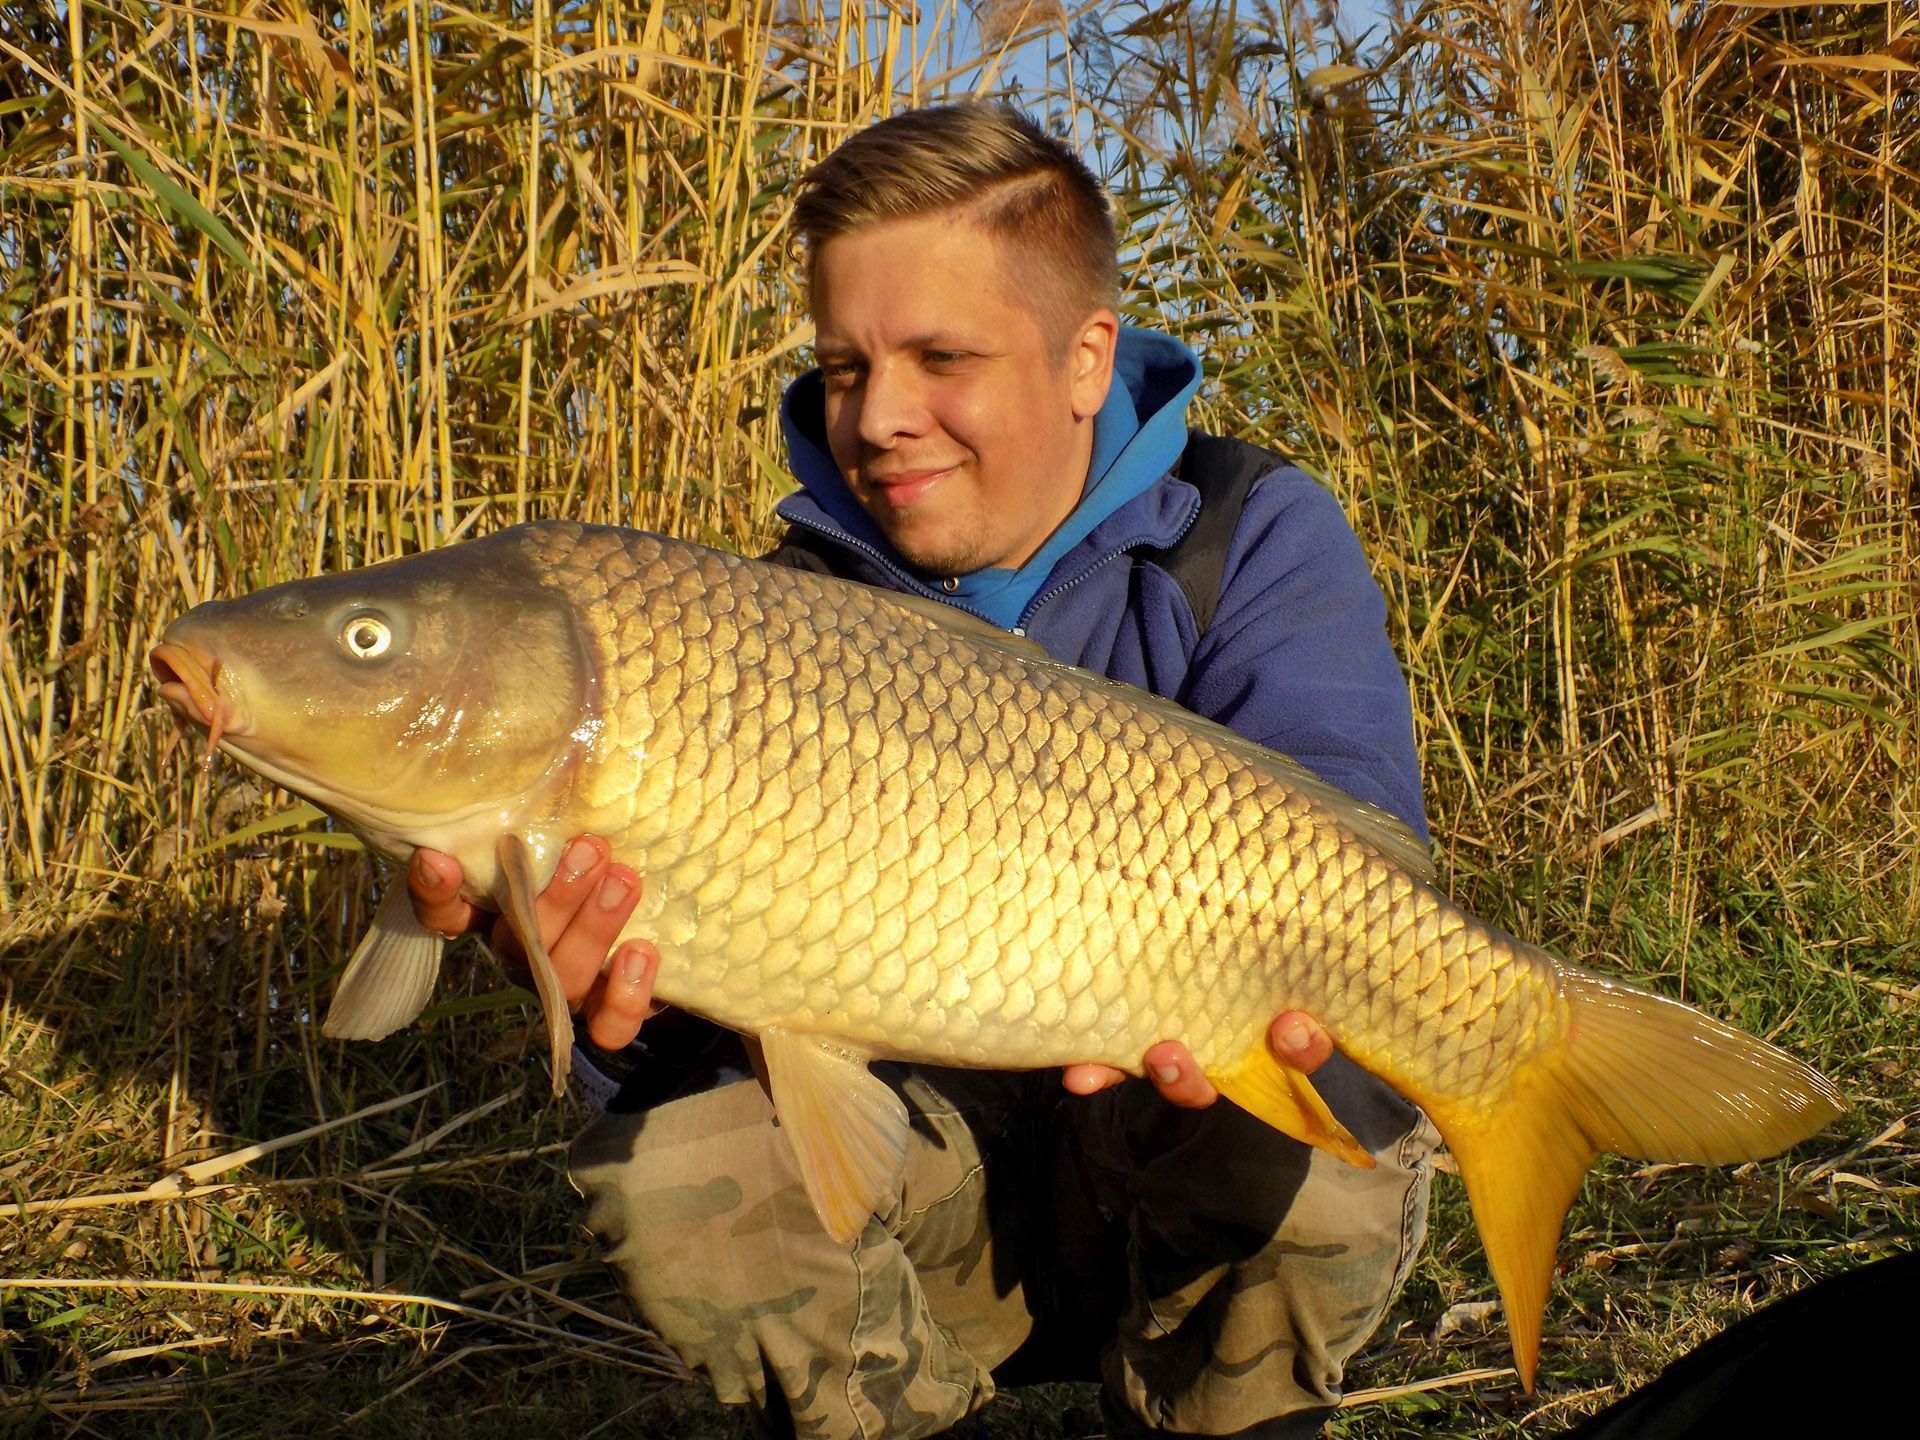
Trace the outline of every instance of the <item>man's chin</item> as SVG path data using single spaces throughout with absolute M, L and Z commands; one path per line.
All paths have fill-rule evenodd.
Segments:
M 913 551 L 896 545 L 896 548 L 911 568 L 938 588 L 939 582 L 970 574 L 986 566 L 969 553 L 933 550 Z
M 987 564 L 980 557 L 980 545 L 976 542 L 968 543 L 948 534 L 939 533 L 936 526 L 914 524 L 911 517 L 894 517 L 893 523 L 880 526 L 896 552 L 913 569 L 936 580 L 968 574 Z

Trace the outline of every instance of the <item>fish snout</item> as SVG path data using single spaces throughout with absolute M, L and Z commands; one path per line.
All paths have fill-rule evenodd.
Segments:
M 189 641 L 176 638 L 165 638 L 149 652 L 149 661 L 161 695 L 182 722 L 195 724 L 209 731 L 208 756 L 217 748 L 223 735 L 238 733 L 242 728 L 240 709 L 232 692 L 230 676 L 216 656 Z

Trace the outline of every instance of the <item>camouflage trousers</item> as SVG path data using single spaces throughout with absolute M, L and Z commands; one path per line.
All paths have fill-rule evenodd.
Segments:
M 1403 1282 L 1425 1231 L 1430 1155 L 1439 1138 L 1422 1114 L 1338 1055 L 1315 1079 L 1334 1111 L 1380 1160 L 1370 1172 L 1307 1149 L 1224 1102 L 1199 1112 L 1174 1108 L 1137 1080 L 1090 1098 L 1067 1095 L 1054 1072 L 1019 1074 L 876 1065 L 905 1098 L 914 1125 L 900 1200 L 846 1247 L 820 1230 L 762 1088 L 738 1068 L 707 1074 L 713 1084 L 638 1111 L 602 1115 L 575 1141 L 569 1165 L 587 1226 L 638 1312 L 725 1403 L 754 1406 L 763 1432 L 835 1440 L 908 1440 L 938 1434 L 988 1403 L 998 1383 L 1098 1377 L 1110 1435 L 1302 1436 L 1315 1434 L 1340 1395 L 1343 1367 L 1378 1324 Z

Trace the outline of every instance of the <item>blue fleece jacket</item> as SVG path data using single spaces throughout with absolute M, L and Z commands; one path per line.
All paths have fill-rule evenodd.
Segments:
M 830 542 L 843 559 L 839 573 L 875 585 L 952 603 L 1027 635 L 1058 659 L 1148 689 L 1298 760 L 1326 780 L 1405 819 L 1424 837 L 1426 830 L 1407 688 L 1385 631 L 1385 604 L 1338 501 L 1301 469 L 1283 465 L 1254 482 L 1228 551 L 1217 612 L 1203 637 L 1181 586 L 1155 559 L 1187 532 L 1200 508 L 1199 492 L 1170 473 L 1186 441 L 1185 410 L 1200 374 L 1192 351 L 1165 336 L 1129 329 L 1122 332 L 1113 389 L 1096 420 L 1093 459 L 1083 502 L 1026 567 L 967 575 L 953 595 L 926 582 L 898 555 L 848 490 L 824 443 L 824 390 L 817 370 L 793 382 L 782 401 L 782 421 L 800 490 L 780 502 L 777 513 L 791 525 Z

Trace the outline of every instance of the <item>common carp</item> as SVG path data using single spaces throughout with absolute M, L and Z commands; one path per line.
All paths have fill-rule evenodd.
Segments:
M 1318 780 L 1296 763 L 1140 690 L 1053 661 L 1028 643 L 950 607 L 632 531 L 547 521 L 412 557 L 199 606 L 171 626 L 151 657 L 164 696 L 223 752 L 328 811 L 372 848 L 402 861 L 426 845 L 459 858 L 470 899 L 505 911 L 524 941 L 548 1019 L 559 1089 L 572 1029 L 531 909 L 567 838 L 593 830 L 647 880 L 628 932 L 658 945 L 657 997 L 759 1039 L 772 1098 L 823 1226 L 848 1240 L 899 1185 L 908 1128 L 903 1103 L 867 1069 L 872 1058 L 1011 1069 L 1100 1061 L 1136 1073 L 1153 1043 L 1179 1038 L 1222 1094 L 1288 1134 L 1361 1166 L 1373 1159 L 1264 1038 L 1272 1016 L 1295 1007 L 1316 1015 L 1344 1053 L 1427 1110 L 1455 1155 L 1511 1325 L 1518 1368 L 1530 1386 L 1559 1229 L 1585 1171 L 1602 1150 L 1650 1160 L 1728 1163 L 1771 1154 L 1815 1134 L 1842 1109 L 1835 1087 L 1796 1058 L 1680 1003 L 1571 967 L 1459 909 L 1434 885 L 1428 854 L 1403 824 Z M 333 1036 L 377 1038 L 409 1022 L 431 998 L 442 941 L 419 926 L 395 883 L 338 985 L 326 1027 Z

